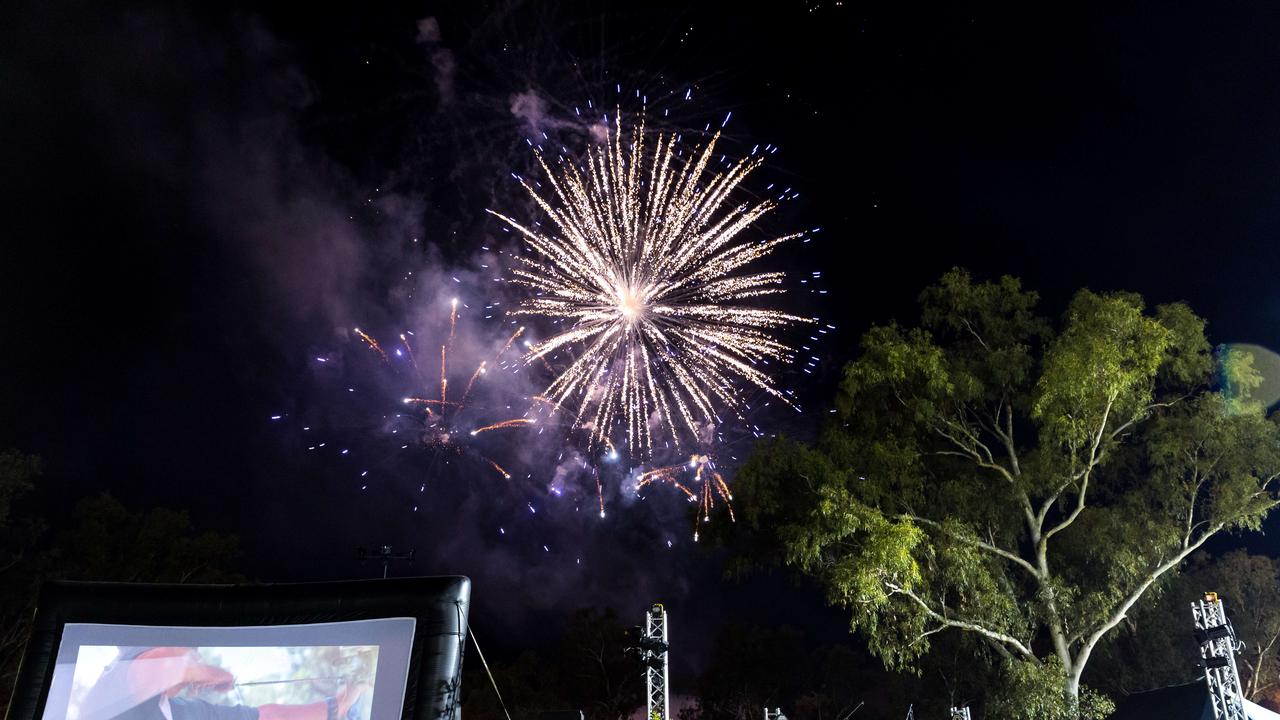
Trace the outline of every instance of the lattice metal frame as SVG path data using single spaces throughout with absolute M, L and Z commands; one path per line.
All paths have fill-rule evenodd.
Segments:
M 1192 612 L 1196 630 L 1197 639 L 1201 641 L 1200 650 L 1214 720 L 1247 720 L 1243 702 L 1243 695 L 1235 658 L 1236 648 L 1235 634 L 1227 618 L 1223 603 L 1215 593 L 1207 593 L 1204 598 L 1192 604 Z
M 648 667 L 645 671 L 647 686 L 647 720 L 670 720 L 670 710 L 668 649 L 660 653 L 652 653 L 653 657 L 661 658 L 661 670 Z M 667 618 L 664 607 L 660 604 L 655 604 L 647 611 L 644 625 L 646 637 L 669 645 Z
M 963 707 L 950 707 L 950 720 L 971 720 L 971 712 L 969 706 Z

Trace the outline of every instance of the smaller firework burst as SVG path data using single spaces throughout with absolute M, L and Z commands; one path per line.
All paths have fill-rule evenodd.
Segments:
M 693 539 L 699 540 L 699 523 L 710 522 L 712 512 L 718 502 L 723 503 L 731 521 L 736 522 L 732 504 L 732 495 L 723 477 L 717 470 L 711 456 L 704 454 L 692 454 L 688 462 L 655 469 L 641 474 L 636 483 L 637 492 L 654 484 L 668 484 L 683 492 L 691 503 L 697 504 L 694 526 Z M 692 474 L 692 480 L 681 481 L 680 477 Z
M 402 402 L 422 411 L 421 444 L 442 453 L 460 456 L 471 455 L 490 467 L 503 478 L 511 479 L 510 473 L 497 462 L 465 441 L 480 433 L 499 429 L 523 427 L 534 424 L 536 420 L 519 418 L 481 425 L 472 429 L 465 426 L 469 416 L 466 412 L 472 390 L 479 379 L 487 373 L 490 363 L 497 364 L 524 332 L 524 327 L 517 328 L 491 360 L 481 361 L 469 377 L 461 393 L 449 396 L 449 354 L 456 333 L 459 303 L 456 298 L 451 301 L 449 332 L 447 339 L 439 348 L 440 364 L 437 398 L 424 394 L 405 397 Z M 401 333 L 399 337 L 404 356 L 408 359 L 416 381 L 424 387 L 434 387 L 436 382 L 426 380 L 419 365 L 410 334 Z M 390 363 L 390 355 L 378 340 L 357 327 L 353 332 L 385 363 Z M 402 355 L 398 347 L 395 354 Z

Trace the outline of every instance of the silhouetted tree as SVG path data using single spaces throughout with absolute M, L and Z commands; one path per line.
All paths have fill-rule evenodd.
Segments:
M 7 706 L 21 653 L 28 636 L 38 588 L 47 579 L 147 582 L 230 582 L 244 579 L 228 570 L 239 552 L 236 537 L 212 532 L 196 533 L 186 512 L 160 508 L 134 512 L 106 494 L 83 499 L 75 507 L 72 526 L 49 539 L 48 523 L 20 501 L 39 477 L 39 459 L 14 451 L 0 452 L 0 707 Z M 24 507 L 23 512 L 14 512 L 14 506 Z
M 490 657 L 490 666 L 503 700 L 513 717 L 532 718 L 543 712 L 575 709 L 584 711 L 590 720 L 624 720 L 644 704 L 643 678 L 635 661 L 624 656 L 625 628 L 612 608 L 584 608 L 572 613 L 567 620 L 558 643 L 543 654 L 528 650 L 507 663 Z M 463 692 L 463 715 L 471 720 L 506 720 L 497 696 L 477 653 L 468 654 L 464 669 Z
M 612 608 L 599 609 L 580 609 L 569 618 L 560 649 L 562 664 L 561 676 L 566 698 L 572 708 L 584 710 L 592 720 L 624 720 L 645 703 L 643 679 L 633 660 L 624 656 L 625 642 L 625 627 Z
M 704 670 L 693 691 L 695 703 L 681 711 L 680 720 L 760 720 L 766 707 L 780 707 L 788 717 L 798 720 L 847 720 L 851 717 L 894 716 L 912 700 L 924 700 L 914 676 L 888 671 L 865 650 L 844 645 L 817 645 L 795 628 L 787 626 L 764 628 L 731 623 L 717 634 Z M 934 691 L 942 684 L 933 679 Z M 945 708 L 944 700 L 935 703 Z
M 13 508 L 31 489 L 40 472 L 39 458 L 12 450 L 0 451 L 0 707 L 7 707 L 22 651 L 28 634 L 36 589 L 41 581 L 47 559 L 37 553 L 38 544 L 44 533 L 44 522 L 32 517 L 16 517 Z

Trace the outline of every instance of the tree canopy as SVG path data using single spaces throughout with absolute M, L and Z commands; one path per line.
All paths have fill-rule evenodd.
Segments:
M 920 325 L 881 324 L 864 333 L 857 357 L 846 366 L 837 399 L 837 418 L 810 444 L 780 438 L 760 445 L 740 470 L 735 491 L 744 515 L 778 560 L 820 580 L 831 602 L 851 610 L 851 626 L 890 667 L 912 667 L 940 632 L 974 635 L 1002 673 L 1006 694 L 993 693 L 986 706 L 1003 717 L 1100 717 L 1108 710 L 1105 698 L 1082 687 L 1081 676 L 1098 643 L 1120 624 L 1153 585 L 1218 532 L 1257 528 L 1277 502 L 1276 480 L 1280 473 L 1280 430 L 1248 396 L 1259 380 L 1247 355 L 1211 352 L 1203 321 L 1181 302 L 1148 308 L 1136 293 L 1078 291 L 1056 322 L 1038 312 L 1038 296 L 1012 277 L 979 283 L 957 268 L 920 294 Z

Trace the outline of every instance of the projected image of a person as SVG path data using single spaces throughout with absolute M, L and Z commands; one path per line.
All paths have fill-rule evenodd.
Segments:
M 202 662 L 193 648 L 177 647 L 121 647 L 116 658 L 89 691 L 80 706 L 79 720 L 342 720 L 352 706 L 369 687 L 361 684 L 346 687 L 335 696 L 307 704 L 222 705 L 196 699 L 176 697 L 185 690 L 211 690 L 225 692 L 235 688 L 235 679 L 227 670 Z

